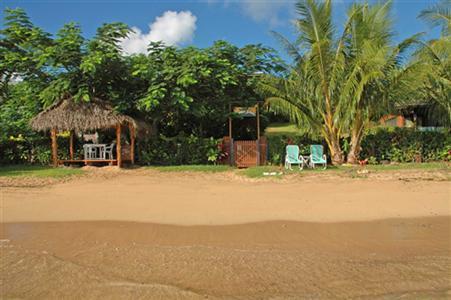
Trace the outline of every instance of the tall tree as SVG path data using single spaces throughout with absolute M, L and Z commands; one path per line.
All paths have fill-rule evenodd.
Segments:
M 23 9 L 11 9 L 7 8 L 5 11 L 5 21 L 4 26 L 0 31 L 0 95 L 4 98 L 8 97 L 9 85 L 12 81 L 25 80 L 38 84 L 45 82 L 49 79 L 46 71 L 48 60 L 48 48 L 52 46 L 52 40 L 49 34 L 32 24 L 29 18 Z
M 349 30 L 346 34 L 346 61 L 349 68 L 346 76 L 351 78 L 344 87 L 349 98 L 344 101 L 345 118 L 349 119 L 351 143 L 346 162 L 354 164 L 358 162 L 361 148 L 360 144 L 366 127 L 370 121 L 376 121 L 401 97 L 406 97 L 398 92 L 409 93 L 415 88 L 410 76 L 416 69 L 416 65 L 403 66 L 406 52 L 417 40 L 419 35 L 415 35 L 397 44 L 393 44 L 393 21 L 390 15 L 391 2 L 387 2 L 370 5 L 366 3 L 355 4 L 347 11 L 350 22 Z
M 299 34 L 297 43 L 291 43 L 281 35 L 275 34 L 294 59 L 294 65 L 288 68 L 288 75 L 283 78 L 267 77 L 261 88 L 269 95 L 268 103 L 273 110 L 286 114 L 300 127 L 308 125 L 311 131 L 320 133 L 326 141 L 334 164 L 344 163 L 344 154 L 340 144 L 340 137 L 351 135 L 351 148 L 347 158 L 350 163 L 356 163 L 360 150 L 360 144 L 365 127 L 371 119 L 376 117 L 391 99 L 387 91 L 391 85 L 401 81 L 403 72 L 399 70 L 404 50 L 416 40 L 415 36 L 398 45 L 392 46 L 392 22 L 389 15 L 391 6 L 389 2 L 371 5 L 367 3 L 350 5 L 342 33 L 338 35 L 332 21 L 332 6 L 330 1 L 301 0 L 296 5 L 299 18 L 296 23 Z
M 433 27 L 441 27 L 441 34 L 438 39 L 434 39 L 422 44 L 414 56 L 412 64 L 416 64 L 421 66 L 421 70 L 418 72 L 417 77 L 422 79 L 418 86 L 419 93 L 416 94 L 417 98 L 424 103 L 429 103 L 433 108 L 434 117 L 441 119 L 442 123 L 451 127 L 451 25 L 451 3 L 447 0 L 443 0 L 422 11 L 418 16 Z
M 167 47 L 160 43 L 151 43 L 148 55 L 136 55 L 131 57 L 132 65 L 132 74 L 143 82 L 137 90 L 136 107 L 141 115 L 153 124 L 153 134 L 161 133 L 171 136 L 176 135 L 181 132 L 192 133 L 201 136 L 219 136 L 224 134 L 225 126 L 230 102 L 244 103 L 259 100 L 260 96 L 256 92 L 257 76 L 258 72 L 277 71 L 278 57 L 274 55 L 273 50 L 259 45 L 250 45 L 240 48 L 223 41 L 216 41 L 213 46 L 203 49 L 192 47 L 183 48 Z
M 344 59 L 344 37 L 337 42 L 333 40 L 336 32 L 332 22 L 332 4 L 330 0 L 322 1 L 304 0 L 297 2 L 296 9 L 299 17 L 296 21 L 296 28 L 298 32 L 298 39 L 296 44 L 291 43 L 281 35 L 277 35 L 294 59 L 295 64 L 288 71 L 288 75 L 284 78 L 276 78 L 266 77 L 261 87 L 269 96 L 267 100 L 272 109 L 290 116 L 292 120 L 302 126 L 308 125 L 314 132 L 320 132 L 326 141 L 334 164 L 341 164 L 344 158 L 340 143 L 340 138 L 344 124 L 339 116 L 340 112 L 339 108 L 342 97 L 340 88 L 345 70 Z

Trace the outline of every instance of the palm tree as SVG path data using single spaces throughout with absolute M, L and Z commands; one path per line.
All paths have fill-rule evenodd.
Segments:
M 348 156 L 348 162 L 356 164 L 360 151 L 360 144 L 365 128 L 371 119 L 375 118 L 388 108 L 393 98 L 393 86 L 404 84 L 411 69 L 401 69 L 403 51 L 416 40 L 416 36 L 410 38 L 398 45 L 392 46 L 392 21 L 390 17 L 391 2 L 371 5 L 365 3 L 352 5 L 349 9 L 343 32 L 336 39 L 336 31 L 332 23 L 331 10 L 331 1 L 300 0 L 296 5 L 299 18 L 296 23 L 299 34 L 297 44 L 291 43 L 281 35 L 275 34 L 293 57 L 295 63 L 289 69 L 285 78 L 266 77 L 262 85 L 262 90 L 268 94 L 267 103 L 273 110 L 287 115 L 301 127 L 306 126 L 322 135 L 328 144 L 333 164 L 343 164 L 344 156 L 340 144 L 340 137 L 351 135 L 351 146 Z
M 392 34 L 393 22 L 390 16 L 391 2 L 387 2 L 372 5 L 364 4 L 355 4 L 350 8 L 348 15 L 351 25 L 346 35 L 348 56 L 346 60 L 349 67 L 347 85 L 343 88 L 348 89 L 348 84 L 351 84 L 350 91 L 345 93 L 351 97 L 342 103 L 347 113 L 345 117 L 349 118 L 351 143 L 347 158 L 347 163 L 357 163 L 359 158 L 361 148 L 360 144 L 364 134 L 364 130 L 371 121 L 376 121 L 394 105 L 399 99 L 403 99 L 415 89 L 411 74 L 420 69 L 414 64 L 407 66 L 403 66 L 405 52 L 418 40 L 419 34 L 413 36 L 396 45 L 392 45 L 393 32 Z
M 451 31 L 451 2 L 448 0 L 441 0 L 441 1 L 430 7 L 421 11 L 418 17 L 429 23 L 433 27 L 439 26 L 442 29 L 441 32 L 442 37 L 449 36 Z
M 284 78 L 265 77 L 261 86 L 262 90 L 268 95 L 267 103 L 273 110 L 287 115 L 300 126 L 308 125 L 311 130 L 320 133 L 326 141 L 334 164 L 343 164 L 344 157 L 340 145 L 340 139 L 343 125 L 339 107 L 342 99 L 341 90 L 342 83 L 341 79 L 345 71 L 344 47 L 345 43 L 343 37 L 338 42 L 334 41 L 335 29 L 332 23 L 332 5 L 330 0 L 322 1 L 304 0 L 298 2 L 296 6 L 299 18 L 296 22 L 296 27 L 299 33 L 297 45 L 292 44 L 281 35 L 276 34 L 286 47 L 295 60 L 295 64 L 287 70 L 288 75 Z
M 418 97 L 424 101 L 432 104 L 432 106 L 440 109 L 435 109 L 435 116 L 442 119 L 443 123 L 447 125 L 451 125 L 451 38 L 450 34 L 451 30 L 451 5 L 448 0 L 444 0 L 420 12 L 419 18 L 423 19 L 434 27 L 441 26 L 441 34 L 440 38 L 431 40 L 426 43 L 423 43 L 419 50 L 415 53 L 413 63 L 421 65 L 422 71 L 422 83 L 419 87 L 420 93 Z

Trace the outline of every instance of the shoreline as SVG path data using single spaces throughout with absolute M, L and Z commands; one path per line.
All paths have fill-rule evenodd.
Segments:
M 448 299 L 451 294 L 451 217 L 431 217 L 427 218 L 394 219 L 363 222 L 319 223 L 276 221 L 237 225 L 199 226 L 183 226 L 128 222 L 49 222 L 0 224 L 0 246 L 2 253 L 0 278 L 2 285 L 0 296 L 7 298 L 35 298 L 58 299 L 65 298 L 90 299 L 103 298 L 212 299 L 296 299 L 300 297 L 319 299 L 393 297 Z

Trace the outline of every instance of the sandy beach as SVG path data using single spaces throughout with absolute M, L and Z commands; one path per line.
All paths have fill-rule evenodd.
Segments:
M 1 194 L 2 218 L 0 244 L 1 254 L 1 296 L 5 298 L 52 299 L 150 299 L 333 299 L 366 298 L 447 299 L 451 297 L 451 191 L 449 181 L 324 178 L 309 177 L 285 181 L 272 180 L 266 181 L 238 179 L 224 174 L 146 172 L 142 173 L 121 173 L 105 177 L 85 177 L 42 187 L 24 188 L 5 187 Z
M 365 221 L 389 218 L 402 218 L 451 215 L 451 185 L 449 181 L 412 180 L 354 179 L 335 177 L 323 177 L 313 176 L 286 181 L 280 180 L 253 180 L 235 177 L 229 174 L 137 172 L 123 172 L 102 178 L 101 174 L 67 182 L 35 188 L 2 188 L 2 222 L 74 221 L 94 221 L 105 220 L 147 222 L 180 225 L 221 225 L 280 220 L 316 222 L 332 222 Z

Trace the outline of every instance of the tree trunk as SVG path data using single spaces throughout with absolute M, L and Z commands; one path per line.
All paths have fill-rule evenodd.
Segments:
M 350 150 L 347 157 L 347 163 L 352 164 L 356 164 L 358 163 L 361 149 L 360 144 L 361 139 L 360 138 L 358 135 L 354 135 L 354 132 L 351 137 L 351 145 Z
M 361 114 L 357 114 L 355 118 L 351 134 L 351 145 L 350 150 L 347 157 L 347 163 L 354 164 L 358 164 L 361 148 L 361 142 L 363 135 L 364 124 L 360 115 Z
M 344 157 L 343 152 L 341 148 L 340 141 L 340 136 L 339 129 L 334 125 L 332 115 L 328 114 L 325 120 L 325 124 L 322 131 L 323 136 L 326 140 L 330 153 L 332 165 L 341 165 L 344 161 Z
M 331 159 L 332 165 L 339 165 L 343 164 L 344 160 L 344 156 L 340 146 L 339 139 L 333 138 L 331 140 L 327 142 L 328 144 L 329 150 L 331 155 Z
M 323 130 L 323 135 L 326 140 L 329 150 L 331 158 L 332 164 L 335 165 L 339 165 L 343 164 L 344 160 L 344 157 L 343 152 L 340 145 L 340 139 L 339 134 L 338 134 L 336 129 L 334 127 L 333 132 L 328 131 L 327 128 L 324 132 Z

